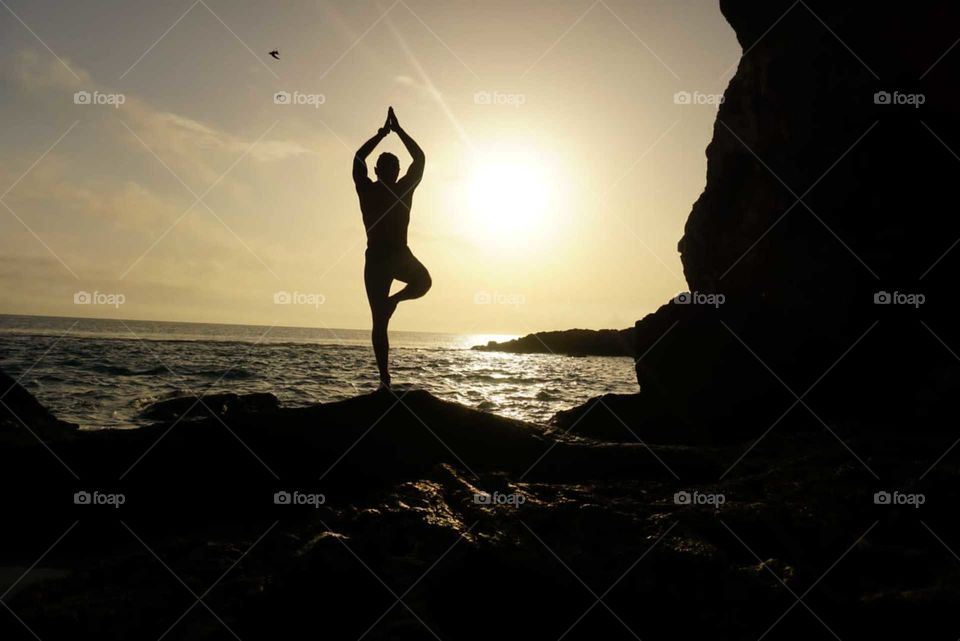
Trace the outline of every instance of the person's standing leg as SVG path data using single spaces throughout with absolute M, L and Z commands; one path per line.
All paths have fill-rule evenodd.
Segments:
M 387 261 L 367 256 L 364 271 L 364 281 L 372 316 L 372 341 L 378 369 L 381 387 L 390 387 L 388 325 L 390 317 L 395 306 L 389 299 L 389 291 L 393 278 Z

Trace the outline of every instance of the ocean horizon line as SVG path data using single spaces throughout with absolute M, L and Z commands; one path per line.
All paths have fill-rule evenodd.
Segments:
M 144 323 L 222 327 L 298 330 L 335 332 L 339 331 L 354 332 L 369 332 L 370 328 L 359 328 L 316 326 L 288 325 L 280 324 L 271 325 L 250 323 L 237 323 L 202 321 L 171 320 L 139 318 L 121 318 L 97 316 L 67 316 L 43 314 L 33 314 L 0 312 L 0 318 L 44 319 L 62 321 L 88 321 L 130 323 Z M 507 340 L 525 335 L 515 332 L 448 331 L 408 330 L 397 329 L 390 332 L 398 334 L 414 334 L 457 337 L 470 336 L 489 336 Z

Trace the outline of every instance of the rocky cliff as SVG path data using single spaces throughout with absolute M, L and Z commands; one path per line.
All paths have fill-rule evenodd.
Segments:
M 952 249 L 960 237 L 960 224 L 953 205 L 955 177 L 960 169 L 960 129 L 956 82 L 960 53 L 950 49 L 956 40 L 960 6 L 948 3 L 859 3 L 722 0 L 721 10 L 735 30 L 744 53 L 720 107 L 709 147 L 706 187 L 691 211 L 679 248 L 690 290 L 700 295 L 723 294 L 724 305 L 668 304 L 637 323 L 637 373 L 643 396 L 675 411 L 677 420 L 729 421 L 748 406 L 758 426 L 776 419 L 799 396 L 825 416 L 872 415 L 883 420 L 909 420 L 936 415 L 956 390 L 960 334 L 952 308 L 960 249 Z

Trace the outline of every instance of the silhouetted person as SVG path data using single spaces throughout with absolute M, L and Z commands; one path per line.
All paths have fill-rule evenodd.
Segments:
M 365 287 L 373 318 L 372 340 L 379 372 L 380 389 L 389 389 L 390 379 L 388 359 L 389 345 L 387 328 L 390 319 L 400 301 L 422 297 L 430 288 L 432 283 L 428 271 L 413 254 L 407 245 L 407 236 L 413 192 L 422 178 L 425 162 L 424 153 L 414 140 L 401 128 L 391 106 L 384 126 L 356 152 L 353 164 L 353 175 L 367 236 L 364 275 Z M 374 149 L 392 131 L 397 133 L 412 158 L 412 163 L 404 176 L 398 179 L 400 168 L 398 157 L 389 153 L 382 153 L 378 158 L 375 170 L 377 181 L 371 181 L 367 174 L 366 159 Z M 393 295 L 389 294 L 393 279 L 406 283 L 405 287 Z

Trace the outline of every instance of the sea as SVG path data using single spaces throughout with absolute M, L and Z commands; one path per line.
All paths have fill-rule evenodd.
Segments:
M 0 369 L 16 379 L 58 417 L 87 429 L 130 429 L 148 424 L 140 415 L 151 404 L 168 398 L 226 393 L 270 392 L 277 396 L 283 406 L 294 407 L 340 400 L 373 391 L 377 384 L 376 367 L 368 330 L 305 328 L 11 315 L 0 315 Z M 438 397 L 477 409 L 545 425 L 555 413 L 605 393 L 633 393 L 638 391 L 632 361 L 629 357 L 602 357 L 482 352 L 469 349 L 490 340 L 507 340 L 515 336 L 408 332 L 391 332 L 391 375 L 398 390 L 424 389 Z

